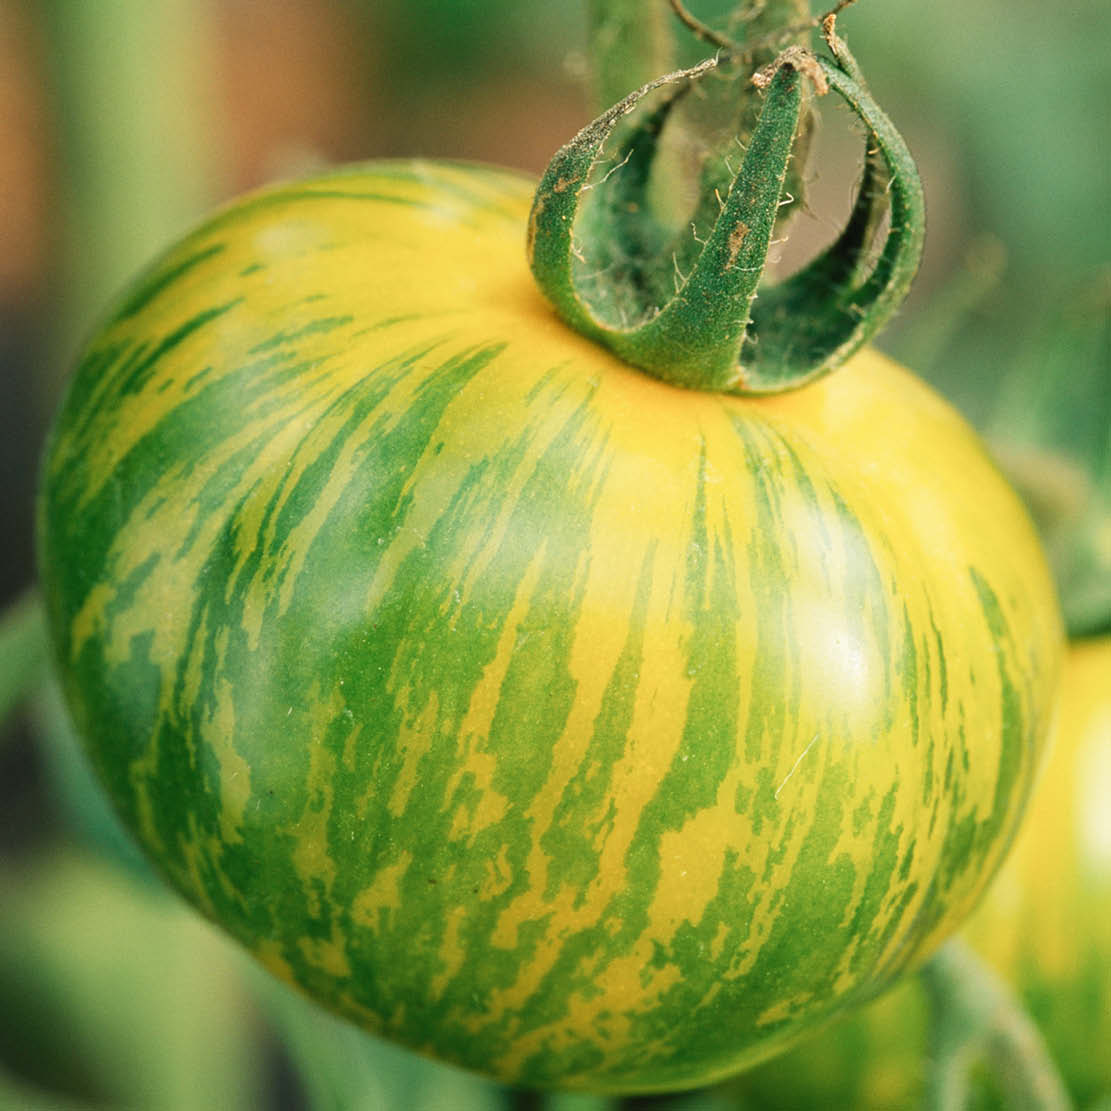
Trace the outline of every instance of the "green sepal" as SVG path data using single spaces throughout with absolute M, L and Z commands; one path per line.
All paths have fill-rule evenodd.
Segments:
M 585 128 L 552 159 L 536 193 L 529 225 L 529 258 L 538 286 L 568 324 L 646 372 L 680 386 L 737 393 L 768 393 L 794 388 L 837 367 L 877 332 L 900 304 L 918 267 L 924 234 L 924 205 L 917 171 L 901 137 L 868 93 L 844 44 L 828 33 L 833 59 L 812 59 L 811 76 L 835 89 L 868 128 L 864 178 L 850 220 L 835 243 L 803 270 L 779 285 L 759 290 L 799 125 L 803 76 L 785 55 L 767 82 L 766 98 L 740 167 L 725 194 L 704 191 L 699 215 L 710 197 L 721 209 L 686 274 L 678 261 L 692 256 L 689 245 L 669 242 L 652 210 L 648 190 L 658 138 L 679 96 L 675 92 L 641 124 L 627 132 L 605 176 L 595 182 L 605 142 L 620 121 L 648 94 L 668 83 L 688 88 L 718 65 L 718 59 L 659 78 L 624 99 Z M 889 205 L 891 217 L 885 241 L 876 255 L 872 241 Z M 583 204 L 588 189 L 609 188 L 606 200 Z
M 720 64 L 716 56 L 688 69 L 677 70 L 649 82 L 613 105 L 585 127 L 551 159 L 535 193 L 528 226 L 528 260 L 539 286 L 566 322 L 580 332 L 606 344 L 612 328 L 595 317 L 608 315 L 580 293 L 581 264 L 576 273 L 574 261 L 585 262 L 574 235 L 584 193 L 594 185 L 587 179 L 601 159 L 602 146 L 623 118 L 633 111 L 645 97 L 664 86 L 678 85 L 680 90 Z M 595 226 L 586 232 L 600 256 L 597 268 L 601 274 L 619 246 L 628 260 L 636 259 L 652 234 L 651 216 L 639 220 L 633 210 L 638 192 L 648 186 L 639 179 L 650 170 L 657 139 L 677 95 L 673 92 L 660 108 L 630 134 L 622 152 L 609 172 L 629 170 L 620 183 L 620 193 L 609 206 L 610 216 L 588 221 Z M 619 298 L 623 275 L 618 273 L 615 280 L 598 284 L 597 299 L 613 296 L 618 314 L 625 309 Z M 641 325 L 639 310 L 634 326 Z
M 921 260 L 925 229 L 925 204 L 917 169 L 902 137 L 853 73 L 854 65 L 836 66 L 820 59 L 830 88 L 838 92 L 869 129 L 863 175 L 848 223 L 834 244 L 791 278 L 761 293 L 760 311 L 755 314 L 750 331 L 754 354 L 743 372 L 743 392 L 765 393 L 799 386 L 840 366 L 883 327 L 905 299 Z M 890 220 L 887 236 L 874 263 L 869 262 L 875 235 L 889 208 Z

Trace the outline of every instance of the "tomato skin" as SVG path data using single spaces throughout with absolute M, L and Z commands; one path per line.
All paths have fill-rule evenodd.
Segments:
M 964 932 L 971 944 L 1006 981 L 1016 987 L 1045 1037 L 1050 1050 L 1079 1106 L 1089 1106 L 1111 1094 L 1111 1060 L 1106 1050 L 1111 1044 L 1111 807 L 1111 636 L 1073 643 L 1065 660 L 1059 713 L 1046 761 L 1012 855 Z
M 1046 762 L 1011 856 L 961 933 L 978 954 L 1014 990 L 1038 1027 L 1077 1107 L 1092 1107 L 1111 1096 L 1111 1062 L 1105 1048 L 1111 1044 L 1111 831 L 1106 800 L 1111 796 L 1111 636 L 1072 643 L 1066 656 L 1059 709 Z M 865 1111 L 917 1106 L 922 1102 L 928 1058 L 929 1013 L 925 990 L 914 978 L 797 1048 L 737 1079 L 736 1088 L 746 1107 L 777 1111 L 808 1105 Z
M 752 1064 L 920 962 L 963 919 L 1001 858 L 1022 812 L 1046 732 L 1062 638 L 1055 598 L 1031 524 L 966 425 L 917 379 L 872 351 L 807 389 L 757 400 L 680 390 L 633 371 L 556 321 L 530 282 L 521 248 L 532 185 L 512 173 L 416 162 L 367 167 L 247 198 L 199 229 L 146 274 L 90 345 L 51 435 L 40 510 L 41 571 L 66 694 L 93 761 L 126 822 L 175 886 L 271 969 L 343 1015 L 405 1044 L 514 1083 L 625 1091 L 691 1087 Z

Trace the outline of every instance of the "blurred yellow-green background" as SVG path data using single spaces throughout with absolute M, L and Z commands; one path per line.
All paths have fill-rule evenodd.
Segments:
M 584 0 L 93 0 L 0 0 L 0 599 L 8 607 L 33 584 L 33 491 L 41 438 L 82 336 L 129 274 L 211 207 L 244 190 L 348 160 L 409 156 L 479 159 L 539 172 L 554 149 L 587 120 Z M 997 441 L 1004 426 L 1017 430 L 1017 469 L 1027 448 L 1073 443 L 1049 474 L 1039 465 L 1032 496 L 1073 498 L 1077 521 L 1111 481 L 1098 467 L 1111 407 L 1106 344 L 1107 269 L 1111 259 L 1111 8 L 1105 0 L 858 0 L 838 24 L 921 163 L 931 221 L 925 263 L 911 300 L 880 343 L 928 376 Z M 508 1093 L 362 1038 L 272 986 L 157 885 L 103 810 L 49 683 L 0 725 L 0 1108 L 540 1108 L 587 1111 L 602 1101 Z M 829 237 L 855 181 L 832 115 L 826 162 L 813 168 L 813 209 L 800 220 L 793 251 Z M 1078 358 L 1092 367 L 1085 388 L 1102 404 L 1073 410 L 1050 432 L 1028 426 L 1028 381 Z M 629 1107 L 739 1107 L 733 1095 L 630 1101 Z M 1087 615 L 1107 601 L 1091 583 L 1090 559 L 1111 562 L 1106 524 L 1088 561 Z M 30 669 L 36 662 L 20 650 L 17 658 L 0 651 L 0 674 Z M 1068 531 L 1048 535 L 1066 569 L 1076 548 Z M 689 6 L 711 20 L 729 5 L 708 0 Z M 1065 370 L 1047 391 L 1068 389 Z

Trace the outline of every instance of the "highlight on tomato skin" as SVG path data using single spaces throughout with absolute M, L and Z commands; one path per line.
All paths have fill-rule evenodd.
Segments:
M 1014 848 L 1001 871 L 960 935 L 1018 995 L 1045 1039 L 1076 1107 L 1095 1107 L 1111 1095 L 1111 1062 L 1104 1050 L 1111 1040 L 1111 839 L 1106 801 L 1111 795 L 1111 636 L 1075 641 L 1068 650 L 1062 678 L 1060 704 L 1046 762 Z M 925 1090 L 930 1016 L 924 987 L 913 978 L 868 1007 L 849 1016 L 780 1057 L 738 1078 L 730 1090 L 746 1109 L 768 1111 L 817 1105 L 866 1111 L 920 1105 Z M 985 1090 L 981 1097 L 994 1107 L 994 1096 Z
M 720 1078 L 778 1051 L 922 962 L 970 911 L 1001 861 L 1021 818 L 1047 732 L 1063 638 L 1054 592 L 1032 525 L 967 425 L 919 380 L 871 349 L 809 387 L 759 400 L 686 390 L 643 376 L 560 324 L 531 284 L 521 248 L 533 183 L 507 171 L 420 162 L 375 164 L 268 191 L 228 207 L 151 267 L 92 340 L 71 383 L 47 448 L 39 513 L 40 563 L 54 647 L 72 713 L 120 815 L 171 883 L 276 974 L 343 1016 L 410 1047 L 514 1084 L 630 1092 L 690 1087 Z

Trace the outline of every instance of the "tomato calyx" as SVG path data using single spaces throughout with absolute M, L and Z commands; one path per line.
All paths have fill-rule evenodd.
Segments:
M 665 126 L 682 98 L 729 59 L 725 52 L 647 83 L 602 114 L 555 154 L 536 191 L 529 224 L 529 262 L 540 289 L 569 325 L 644 371 L 680 386 L 736 393 L 769 393 L 795 388 L 837 367 L 876 333 L 902 302 L 918 267 L 924 235 L 924 204 L 917 170 L 901 136 L 869 94 L 854 60 L 828 18 L 822 26 L 830 55 L 817 56 L 793 46 L 750 78 L 765 93 L 762 107 L 738 170 L 702 166 L 699 200 L 687 227 L 673 234 L 655 212 L 654 177 Z M 779 211 L 792 200 L 784 186 L 799 131 L 804 76 L 819 94 L 834 89 L 866 127 L 864 173 L 849 220 L 836 241 L 803 269 L 774 286 L 762 283 Z M 602 151 L 622 120 L 657 90 L 664 90 L 662 102 L 640 121 L 622 129 L 612 155 Z M 891 218 L 882 244 L 876 249 L 878 231 L 887 212 Z

